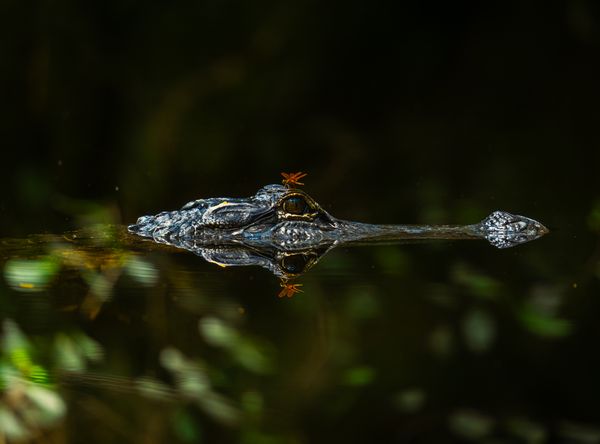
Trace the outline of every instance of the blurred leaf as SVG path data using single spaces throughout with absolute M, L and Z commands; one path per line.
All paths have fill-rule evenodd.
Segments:
M 31 381 L 39 385 L 46 385 L 50 382 L 50 378 L 47 370 L 39 365 L 34 365 L 30 367 L 29 376 Z
M 522 439 L 526 444 L 540 444 L 546 442 L 547 438 L 547 434 L 542 426 L 526 419 L 518 418 L 508 420 L 507 426 L 508 430 L 515 436 Z
M 158 280 L 159 272 L 153 264 L 136 256 L 131 255 L 127 259 L 124 265 L 124 269 L 126 273 L 139 283 L 148 287 L 155 285 Z
M 238 409 L 236 409 L 228 399 L 214 392 L 210 392 L 199 398 L 197 400 L 198 405 L 202 407 L 206 413 L 211 415 L 213 418 L 222 423 L 231 426 L 237 424 L 240 418 L 240 413 Z
M 199 323 L 200 330 L 203 336 L 208 343 L 215 346 L 227 347 L 230 346 L 238 339 L 236 331 L 231 328 L 220 319 L 213 317 L 205 317 L 200 320 Z
M 181 371 L 185 364 L 185 360 L 181 352 L 174 348 L 170 347 L 161 351 L 160 356 L 160 360 L 162 365 L 166 368 L 174 372 Z
M 258 373 L 266 373 L 272 370 L 271 361 L 264 347 L 256 341 L 247 337 L 241 337 L 240 333 L 228 325 L 221 319 L 213 317 L 204 317 L 199 322 L 199 329 L 206 341 L 210 344 L 227 350 L 234 359 L 248 370 Z
M 347 385 L 354 386 L 362 386 L 370 384 L 375 378 L 375 374 L 374 370 L 370 367 L 366 366 L 358 366 L 360 367 L 349 368 L 342 376 L 342 382 Z
M 28 373 L 32 365 L 32 361 L 28 350 L 24 348 L 18 348 L 12 350 L 10 354 L 10 360 L 13 365 L 18 369 L 23 372 Z
M 143 377 L 135 380 L 135 385 L 137 389 L 141 394 L 146 396 L 152 399 L 165 399 L 169 397 L 172 393 L 172 389 L 168 386 L 162 382 L 156 379 L 148 377 Z
M 589 215 L 588 214 L 587 223 L 590 230 L 596 232 L 600 232 L 600 200 L 597 200 L 593 205 Z
M 563 299 L 562 286 L 554 285 L 536 285 L 532 288 L 528 303 L 531 308 L 538 312 L 549 316 L 553 316 L 557 314 L 562 303 Z
M 51 280 L 54 278 L 60 267 L 58 261 L 51 257 L 45 257 L 45 258 L 33 260 L 9 259 L 6 263 L 4 269 L 5 278 L 10 287 L 18 291 L 29 292 L 37 292 L 42 291 L 47 288 Z
M 17 325 L 12 320 L 6 319 L 3 324 L 3 335 L 1 345 L 2 355 L 6 356 L 8 360 L 5 365 L 0 366 L 0 385 L 10 386 L 11 377 L 22 378 L 33 382 L 42 385 L 49 383 L 49 378 L 48 371 L 40 365 L 34 364 L 31 354 L 31 348 L 29 343 Z
M 457 264 L 452 271 L 452 277 L 454 281 L 467 287 L 473 295 L 486 299 L 494 299 L 498 294 L 500 287 L 497 281 L 481 273 L 478 273 L 472 270 L 463 264 Z
M 491 433 L 494 424 L 493 420 L 485 416 L 478 412 L 470 410 L 458 410 L 449 417 L 449 428 L 457 435 L 468 440 L 479 440 L 487 436 Z
M 10 384 L 15 375 L 15 369 L 11 366 L 4 362 L 0 358 L 0 393 L 6 390 L 6 389 Z
M 98 362 L 103 358 L 104 354 L 102 347 L 98 342 L 83 333 L 76 333 L 73 337 L 77 345 L 80 349 L 87 360 L 94 362 Z
M 0 404 L 0 438 L 1 440 L 4 434 L 9 440 L 18 440 L 25 439 L 28 435 L 28 433 L 24 426 L 22 426 L 20 422 L 13 412 L 4 407 Z
M 550 315 L 537 311 L 530 306 L 526 305 L 518 311 L 517 315 L 522 324 L 531 332 L 544 337 L 561 337 L 569 335 L 572 331 L 572 324 L 570 321 L 554 317 Z
M 86 369 L 86 361 L 81 350 L 77 346 L 73 339 L 65 334 L 58 334 L 55 339 L 55 345 L 54 343 L 57 366 L 62 369 L 73 372 L 80 372 Z
M 398 409 L 404 413 L 414 413 L 421 410 L 426 400 L 426 393 L 422 389 L 418 388 L 411 388 L 403 391 L 397 394 L 394 399 L 394 403 Z
M 203 396 L 210 390 L 210 382 L 204 369 L 197 363 L 188 359 L 177 349 L 171 347 L 165 349 L 161 352 L 160 359 L 163 366 L 172 372 L 175 378 L 177 388 L 184 396 L 194 399 Z
M 26 390 L 27 396 L 32 403 L 38 409 L 37 422 L 41 425 L 49 425 L 61 418 L 66 412 L 66 406 L 64 402 L 57 393 L 46 388 L 35 385 L 29 385 Z
M 592 425 L 572 422 L 570 421 L 565 421 L 560 424 L 559 429 L 559 436 L 563 438 L 564 442 L 583 444 L 596 444 L 600 442 L 600 428 L 596 425 Z
M 29 342 L 16 323 L 9 319 L 5 319 L 3 323 L 1 345 L 2 343 L 2 350 L 7 353 L 12 353 L 20 351 L 19 353 L 24 353 L 28 354 L 27 350 L 30 348 Z
M 73 372 L 80 372 L 86 370 L 88 366 L 88 361 L 97 362 L 101 360 L 103 356 L 103 351 L 100 345 L 94 340 L 82 333 L 77 333 L 70 335 L 63 333 L 57 334 L 54 340 L 54 353 L 57 367 L 66 370 Z
M 85 270 L 80 273 L 90 287 L 90 291 L 99 301 L 104 302 L 110 299 L 112 294 L 113 284 L 105 275 L 100 272 L 89 270 Z
M 186 398 L 192 401 L 215 419 L 223 424 L 230 425 L 237 423 L 239 416 L 239 411 L 232 404 L 230 400 L 212 390 L 209 379 L 204 369 L 197 363 L 187 358 L 178 350 L 171 347 L 163 350 L 160 357 L 162 365 L 172 372 L 178 392 Z
M 249 370 L 256 373 L 269 373 L 272 369 L 271 361 L 263 349 L 256 343 L 248 339 L 245 339 L 237 342 L 234 348 L 231 350 L 239 363 Z
M 185 371 L 178 374 L 177 386 L 180 391 L 187 396 L 195 399 L 199 399 L 207 394 L 210 387 L 210 383 L 206 374 L 199 366 L 188 366 Z
M 472 352 L 480 353 L 488 350 L 494 341 L 496 332 L 494 320 L 490 317 L 488 313 L 479 309 L 473 309 L 466 314 L 462 326 L 467 346 Z

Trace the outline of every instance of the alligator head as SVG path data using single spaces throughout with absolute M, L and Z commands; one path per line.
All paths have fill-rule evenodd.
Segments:
M 340 227 L 339 222 L 322 209 L 317 202 L 301 190 L 287 188 L 280 185 L 267 185 L 259 190 L 254 196 L 246 198 L 216 198 L 202 199 L 190 202 L 177 211 L 163 212 L 153 216 L 143 216 L 138 219 L 136 224 L 129 226 L 129 231 L 138 235 L 152 238 L 156 241 L 171 244 L 193 240 L 196 246 L 235 243 L 241 243 L 251 246 L 274 246 L 283 250 L 302 250 L 308 248 L 321 246 L 336 241 L 334 231 Z

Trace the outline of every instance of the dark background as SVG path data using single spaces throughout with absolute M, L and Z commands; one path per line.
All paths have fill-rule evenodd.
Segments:
M 219 1 L 165 3 L 117 2 L 2 2 L 0 13 L 0 77 L 4 91 L 0 111 L 3 151 L 1 231 L 9 235 L 72 226 L 72 200 L 93 200 L 115 209 L 114 218 L 128 223 L 142 212 L 176 207 L 193 198 L 217 195 L 250 195 L 261 185 L 279 180 L 279 171 L 308 170 L 308 190 L 338 216 L 372 215 L 388 222 L 418 221 L 422 207 L 435 198 L 437 206 L 448 207 L 462 199 L 473 200 L 485 207 L 507 203 L 514 211 L 532 212 L 551 224 L 560 213 L 580 216 L 590 210 L 590 194 L 597 198 L 599 71 L 598 6 L 583 0 L 569 2 L 480 4 L 449 3 L 285 2 L 280 3 Z
M 199 428 L 185 441 L 185 422 L 171 429 L 161 406 L 91 391 L 126 420 L 132 437 L 122 442 L 151 441 L 148 416 L 170 431 L 153 435 L 160 442 L 175 433 L 180 441 L 233 442 L 392 442 L 600 442 L 598 331 L 600 260 L 600 190 L 598 183 L 600 132 L 600 7 L 593 1 L 472 3 L 440 2 L 291 2 L 237 1 L 159 2 L 0 1 L 0 144 L 0 235 L 10 238 L 45 232 L 59 233 L 97 223 L 131 223 L 140 215 L 175 208 L 200 197 L 251 195 L 264 184 L 278 182 L 282 171 L 308 171 L 305 190 L 336 217 L 367 222 L 396 223 L 474 223 L 497 208 L 533 217 L 551 228 L 550 236 L 502 253 L 482 243 L 446 244 L 333 252 L 305 277 L 305 294 L 284 302 L 275 298 L 277 283 L 262 270 L 217 271 L 193 256 L 159 258 L 156 265 L 171 284 L 186 270 L 186 291 L 220 295 L 207 305 L 218 314 L 219 298 L 244 306 L 249 315 L 244 332 L 262 338 L 281 355 L 279 371 L 255 383 L 266 404 L 260 420 L 239 430 L 208 420 L 202 408 L 187 413 Z M 155 366 L 161 348 L 174 345 L 193 358 L 198 353 L 197 322 L 208 314 L 181 307 L 157 286 L 138 300 L 128 281 L 114 290 L 114 299 L 94 322 L 68 318 L 64 325 L 79 327 L 116 355 L 103 371 L 137 377 Z M 90 405 L 66 390 L 71 412 L 57 442 L 75 441 L 96 422 L 96 415 L 79 414 L 78 405 Z M 226 359 L 210 363 L 226 376 L 225 392 L 237 401 L 247 382 Z M 4 288 L 4 306 L 26 331 L 21 300 Z M 423 410 L 402 410 L 403 396 L 426 393 Z M 134 334 L 119 316 L 152 318 Z M 66 298 L 65 282 L 60 281 L 49 306 Z M 472 345 L 487 327 L 495 336 L 491 342 Z M 97 441 L 116 439 L 109 427 Z

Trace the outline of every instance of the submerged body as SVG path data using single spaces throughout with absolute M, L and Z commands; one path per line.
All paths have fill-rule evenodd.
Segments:
M 320 207 L 309 195 L 298 189 L 292 189 L 279 185 L 267 185 L 259 190 L 254 196 L 246 198 L 208 198 L 190 202 L 177 211 L 163 212 L 153 216 L 141 216 L 136 224 L 128 226 L 129 232 L 164 243 L 191 250 L 210 261 L 225 265 L 249 265 L 252 260 L 257 261 L 275 255 L 288 258 L 296 253 L 320 251 L 319 257 L 330 249 L 341 244 L 365 244 L 424 239 L 485 239 L 498 248 L 507 248 L 539 238 L 549 231 L 541 223 L 529 218 L 500 211 L 496 211 L 479 223 L 468 225 L 383 225 L 367 224 L 336 219 Z

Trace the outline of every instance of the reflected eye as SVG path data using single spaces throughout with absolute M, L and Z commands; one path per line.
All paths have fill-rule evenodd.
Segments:
M 281 268 L 286 272 L 292 274 L 297 274 L 302 272 L 306 266 L 310 259 L 302 254 L 294 254 L 296 255 L 285 256 L 281 261 Z
M 310 209 L 305 199 L 299 196 L 292 196 L 283 202 L 282 206 L 284 211 L 291 214 L 299 215 L 304 214 L 310 212 Z

